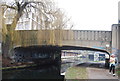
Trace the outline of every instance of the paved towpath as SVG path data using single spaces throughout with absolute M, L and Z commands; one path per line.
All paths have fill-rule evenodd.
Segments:
M 114 76 L 111 74 L 110 75 L 107 69 L 93 68 L 88 67 L 87 70 L 88 74 L 88 78 L 91 79 L 118 79 L 118 77 L 116 76 L 112 77 Z
M 88 73 L 88 79 L 114 79 L 115 81 L 118 81 L 118 77 L 116 76 L 113 77 L 113 75 L 112 74 L 109 74 L 109 72 L 108 69 L 106 69 L 104 68 L 104 64 L 103 63 L 83 63 L 83 64 L 81 64 L 79 66 L 81 66 L 81 67 L 86 67 L 87 68 L 87 73 Z M 116 80 L 115 79 L 116 79 Z

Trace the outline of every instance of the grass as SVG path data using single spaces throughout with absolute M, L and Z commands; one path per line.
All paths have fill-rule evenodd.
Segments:
M 117 72 L 120 77 L 120 71 L 117 71 Z
M 75 66 L 77 67 L 71 67 L 67 70 L 65 75 L 65 79 L 87 79 L 88 78 L 86 68 L 84 67 L 79 67 Z
M 120 76 L 120 67 L 116 69 L 116 71 L 118 75 L 119 78 Z

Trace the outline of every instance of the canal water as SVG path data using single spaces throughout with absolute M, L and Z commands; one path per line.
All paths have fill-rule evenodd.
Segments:
M 62 78 L 60 75 L 60 67 L 57 65 L 50 65 L 46 66 L 39 66 L 25 69 L 13 70 L 7 71 L 3 71 L 2 74 L 2 78 L 5 79 L 55 79 Z
M 88 59 L 84 58 L 75 57 L 73 58 L 62 59 L 61 70 L 61 74 L 65 73 L 66 72 L 68 68 L 75 66 L 82 63 L 87 62 L 87 60 Z
M 13 70 L 7 71 L 3 71 L 2 74 L 2 78 L 5 79 L 61 79 L 64 77 L 60 74 L 66 72 L 68 68 L 69 68 L 80 63 L 82 63 L 82 61 L 74 58 L 75 59 L 62 59 L 62 61 L 61 65 L 53 65 L 41 66 L 33 67 L 25 69 Z

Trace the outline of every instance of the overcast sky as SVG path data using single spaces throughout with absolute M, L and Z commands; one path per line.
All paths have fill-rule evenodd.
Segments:
M 120 0 L 55 0 L 60 8 L 65 9 L 63 10 L 67 13 L 68 17 L 69 17 L 73 18 L 71 19 L 74 24 L 74 27 L 71 29 L 84 30 L 111 30 L 111 25 L 113 24 L 117 24 L 118 22 L 118 1 Z
M 72 29 L 83 30 L 111 30 L 111 25 L 113 24 L 117 24 L 118 22 L 118 4 L 119 0 L 53 0 L 57 2 L 58 7 L 62 8 L 69 18 L 71 18 L 71 20 L 74 26 Z

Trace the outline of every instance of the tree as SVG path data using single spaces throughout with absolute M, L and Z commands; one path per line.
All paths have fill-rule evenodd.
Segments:
M 6 7 L 6 9 L 9 9 L 17 11 L 15 12 L 17 13 L 13 15 L 15 15 L 11 24 L 7 25 L 3 24 L 3 29 L 2 34 L 3 32 L 3 37 L 4 41 L 2 45 L 2 49 L 3 51 L 2 52 L 4 57 L 8 57 L 8 53 L 10 48 L 13 44 L 14 38 L 13 38 L 15 34 L 15 30 L 17 23 L 22 15 L 26 12 L 27 14 L 27 8 L 31 7 L 30 6 L 34 7 L 34 5 L 38 4 L 40 6 L 44 9 L 45 8 L 47 4 L 45 4 L 45 0 L 43 1 L 38 2 L 36 1 L 31 1 L 19 0 L 21 1 L 15 0 L 12 5 L 5 4 L 1 5 Z M 4 9 L 3 11 L 5 11 Z
M 17 25 L 17 24 L 20 19 L 24 15 L 28 16 L 31 11 L 34 10 L 34 12 L 37 12 L 38 17 L 36 19 L 38 23 L 40 23 L 41 24 L 37 24 L 40 26 L 36 26 L 36 30 L 40 30 L 39 31 L 37 34 L 37 40 L 39 41 L 39 44 L 52 45 L 60 45 L 62 39 L 62 35 L 63 29 L 67 26 L 66 23 L 71 20 L 69 19 L 67 19 L 64 15 L 64 14 L 60 9 L 56 7 L 53 1 L 49 0 L 40 0 L 39 2 L 35 1 L 27 1 L 21 0 L 19 1 L 15 0 L 12 5 L 5 4 L 1 5 L 6 7 L 6 9 L 14 10 L 14 16 L 11 24 L 7 25 L 4 25 L 3 28 L 3 33 L 2 31 L 3 35 L 4 41 L 2 45 L 3 45 L 2 47 L 3 53 L 2 51 L 3 55 L 3 56 L 8 57 L 9 57 L 8 53 L 11 48 L 13 48 L 15 42 L 20 42 L 22 46 L 30 45 L 33 43 L 31 42 L 28 44 L 24 43 L 22 37 L 24 37 L 25 35 L 21 34 L 20 33 L 20 32 L 15 31 L 15 29 Z M 34 37 L 36 35 L 35 33 L 33 33 L 29 35 L 34 35 L 31 37 L 27 36 L 26 37 L 28 38 L 29 37 L 29 39 L 33 39 L 33 37 L 36 39 L 36 37 Z M 32 29 L 34 30 L 34 25 Z M 5 16 L 5 11 L 4 14 Z

